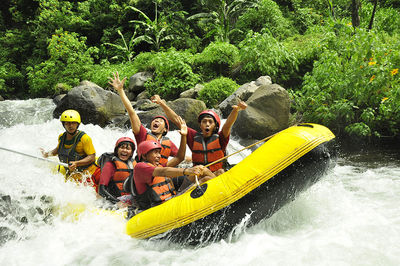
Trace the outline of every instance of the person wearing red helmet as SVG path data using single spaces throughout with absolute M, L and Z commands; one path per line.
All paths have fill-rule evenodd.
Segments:
M 140 162 L 138 162 L 134 169 L 134 182 L 136 186 L 137 193 L 136 200 L 140 210 L 144 210 L 162 203 L 174 197 L 177 193 L 173 182 L 171 178 L 177 178 L 181 176 L 187 176 L 192 183 L 195 181 L 195 176 L 199 177 L 199 183 L 202 183 L 214 177 L 210 170 L 201 165 L 190 168 L 182 168 L 170 167 L 168 163 L 164 168 L 160 163 L 161 155 L 161 146 L 158 142 L 149 140 L 151 141 L 144 141 L 138 145 L 138 155 Z M 182 130 L 186 130 L 184 126 Z
M 133 179 L 133 169 L 136 163 L 133 159 L 133 155 L 135 150 L 135 143 L 130 137 L 121 137 L 116 142 L 113 153 L 105 153 L 100 156 L 97 163 L 101 170 L 99 176 L 95 175 L 92 177 L 98 194 L 112 203 L 119 203 L 123 196 L 127 196 L 130 201 L 131 195 L 134 190 L 134 187 L 127 188 L 128 183 Z M 125 202 L 131 204 L 127 199 Z
M 194 165 L 207 165 L 224 157 L 229 140 L 231 129 L 238 116 L 238 112 L 247 108 L 246 102 L 240 101 L 238 104 L 233 106 L 232 110 L 222 128 L 220 130 L 221 121 L 218 115 L 212 110 L 206 110 L 201 112 L 198 117 L 199 126 L 201 131 L 199 132 L 189 127 L 187 137 L 187 144 L 192 152 L 192 160 Z M 153 102 L 159 104 L 163 109 L 167 117 L 175 124 L 179 127 L 177 120 L 178 115 L 157 95 L 156 95 L 151 98 Z M 209 166 L 210 170 L 216 175 L 223 173 L 224 171 L 222 162 L 218 162 Z
M 124 84 L 126 80 L 126 77 L 120 80 L 119 73 L 115 72 L 113 78 L 109 77 L 109 83 L 118 93 L 128 113 L 130 119 L 132 130 L 134 134 L 136 141 L 138 145 L 143 141 L 148 140 L 153 140 L 159 142 L 162 146 L 161 154 L 162 156 L 161 162 L 164 164 L 167 162 L 169 157 L 176 157 L 178 152 L 178 148 L 176 146 L 169 138 L 165 136 L 169 129 L 169 123 L 167 118 L 160 115 L 153 118 L 150 125 L 150 131 L 146 130 L 146 129 L 142 124 L 139 117 L 133 108 L 129 100 L 124 91 Z

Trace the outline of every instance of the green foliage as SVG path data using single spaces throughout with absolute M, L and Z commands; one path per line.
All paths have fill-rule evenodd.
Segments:
M 52 37 L 48 45 L 48 49 L 49 59 L 33 67 L 28 67 L 28 83 L 30 86 L 30 92 L 34 95 L 38 96 L 53 95 L 59 93 L 55 85 L 59 83 L 65 83 L 71 86 L 77 85 L 81 79 L 84 79 L 87 72 L 93 65 L 93 60 L 92 55 L 96 54 L 97 50 L 96 48 L 87 48 L 86 46 L 84 37 L 79 38 L 78 34 L 66 32 L 61 29 L 56 32 Z
M 278 82 L 288 80 L 290 74 L 297 68 L 297 61 L 293 54 L 288 51 L 283 45 L 268 33 L 264 31 L 261 33 L 254 33 L 250 31 L 244 40 L 239 45 L 240 50 L 239 53 L 241 62 L 243 66 L 242 70 L 242 74 L 252 78 L 253 80 L 263 75 L 269 75 L 274 81 Z
M 155 16 L 154 20 L 153 20 L 143 12 L 137 8 L 133 6 L 128 6 L 128 8 L 135 11 L 139 13 L 144 20 L 131 20 L 131 22 L 143 28 L 143 34 L 135 38 L 135 42 L 138 43 L 143 41 L 151 45 L 151 48 L 156 51 L 159 51 L 162 46 L 162 44 L 168 41 L 178 38 L 178 34 L 170 34 L 169 28 L 166 17 L 163 12 L 159 13 L 157 8 L 158 6 L 157 2 L 154 2 L 155 6 Z
M 200 90 L 198 99 L 204 101 L 207 106 L 211 108 L 215 107 L 231 94 L 238 89 L 239 85 L 234 81 L 225 77 L 221 77 L 204 84 L 204 89 Z
M 24 85 L 24 75 L 17 69 L 16 65 L 9 62 L 7 62 L 1 65 L 0 66 L 0 93 L 4 96 L 8 98 L 10 98 L 15 95 L 15 91 L 16 91 Z
M 189 17 L 188 20 L 193 20 L 198 22 L 198 26 L 204 31 L 206 35 L 205 37 L 208 39 L 214 38 L 215 41 L 230 42 L 231 35 L 235 33 L 236 29 L 235 26 L 237 19 L 240 15 L 244 13 L 247 8 L 254 7 L 256 1 L 252 0 L 248 1 L 248 0 L 204 0 L 200 2 L 204 11 L 196 14 Z
M 390 34 L 400 33 L 400 10 L 387 7 L 389 8 L 378 7 L 376 11 L 372 28 L 377 31 L 384 31 Z M 362 8 L 360 13 L 361 21 L 361 27 L 367 28 L 371 18 L 373 9 L 373 3 L 365 3 Z
M 343 129 L 349 134 L 358 134 L 363 137 L 371 133 L 376 136 L 385 135 L 394 135 L 398 133 L 399 123 L 399 107 L 393 103 L 400 101 L 400 81 L 398 71 L 400 63 L 400 41 L 384 34 L 378 34 L 364 30 L 359 30 L 354 34 L 347 33 L 348 24 L 332 29 L 337 31 L 341 29 L 341 33 L 336 35 L 335 42 L 330 50 L 326 49 L 321 55 L 319 60 L 315 63 L 312 72 L 305 76 L 302 92 L 293 93 L 295 100 L 295 108 L 303 114 L 303 120 L 324 124 L 340 133 L 344 133 Z
M 132 63 L 111 64 L 106 61 L 101 64 L 93 65 L 88 72 L 85 78 L 93 82 L 103 88 L 109 87 L 108 81 L 109 81 L 108 77 L 113 77 L 114 72 L 118 71 L 119 75 L 122 78 L 127 76 L 126 85 L 130 84 L 129 83 L 129 77 L 135 74 L 138 71 L 133 67 Z
M 261 32 L 262 29 L 267 28 L 274 38 L 281 39 L 291 35 L 290 28 L 290 23 L 283 15 L 277 4 L 272 0 L 260 0 L 255 7 L 247 9 L 244 14 L 239 17 L 235 27 L 240 31 L 237 32 L 241 35 L 236 37 L 238 40 L 242 40 L 250 30 L 257 32 Z
M 191 66 L 193 63 L 193 55 L 188 52 L 182 52 L 171 49 L 165 52 L 160 52 L 154 55 L 148 65 L 153 66 L 155 70 L 153 79 L 148 80 L 145 85 L 146 89 L 150 95 L 158 94 L 164 98 L 169 99 L 174 99 L 178 97 L 180 93 L 190 88 L 195 86 L 200 79 L 198 75 L 194 74 Z
M 198 53 L 195 57 L 194 64 L 197 72 L 198 72 L 202 75 L 203 79 L 207 81 L 215 78 L 221 76 L 229 76 L 231 67 L 237 62 L 239 61 L 239 51 L 237 47 L 231 44 L 224 42 L 218 42 L 214 43 L 210 43 L 199 55 Z

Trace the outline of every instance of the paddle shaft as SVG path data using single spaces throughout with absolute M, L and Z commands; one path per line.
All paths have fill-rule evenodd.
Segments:
M 11 152 L 25 156 L 40 160 L 55 164 L 63 166 L 68 168 L 68 164 L 51 160 L 46 158 L 39 157 L 32 155 L 24 153 L 17 151 L 2 147 L 0 147 L 1 150 L 3 150 Z
M 235 152 L 217 160 L 206 165 L 204 166 L 207 167 L 208 167 L 214 164 L 224 160 L 238 153 L 243 151 L 244 150 L 248 149 L 254 146 L 271 138 L 277 134 L 277 133 L 274 134 L 269 136 L 254 143 L 250 145 L 243 148 L 242 149 Z

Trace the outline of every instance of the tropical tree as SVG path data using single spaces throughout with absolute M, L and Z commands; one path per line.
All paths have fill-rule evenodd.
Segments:
M 198 13 L 189 17 L 188 20 L 197 20 L 200 26 L 206 33 L 206 38 L 214 36 L 215 41 L 230 42 L 230 37 L 235 31 L 235 27 L 234 27 L 238 17 L 245 12 L 247 8 L 253 7 L 257 4 L 255 0 L 200 0 L 200 5 L 207 11 L 205 12 Z
M 163 14 L 158 12 L 158 6 L 157 2 L 154 2 L 155 6 L 155 16 L 153 21 L 143 12 L 137 8 L 132 6 L 128 6 L 127 8 L 131 9 L 139 13 L 144 19 L 144 21 L 140 20 L 131 20 L 130 22 L 138 25 L 143 28 L 144 32 L 143 34 L 135 38 L 135 43 L 138 43 L 144 41 L 152 46 L 153 50 L 158 51 L 160 50 L 162 43 L 167 41 L 172 40 L 179 36 L 169 33 L 169 28 L 167 23 L 166 18 Z

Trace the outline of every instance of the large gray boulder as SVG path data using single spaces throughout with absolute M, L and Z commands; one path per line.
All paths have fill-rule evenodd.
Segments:
M 262 85 L 254 92 L 246 102 L 248 107 L 240 112 L 236 121 L 232 129 L 232 134 L 240 136 L 242 138 L 247 138 L 262 139 L 288 127 L 290 110 L 290 100 L 288 92 L 284 88 L 277 84 L 271 84 L 269 85 Z
M 129 84 L 127 92 L 127 96 L 131 101 L 135 99 L 136 96 L 140 93 L 145 90 L 144 85 L 148 79 L 152 78 L 153 74 L 150 72 L 138 72 L 130 77 L 129 82 Z
M 110 91 L 103 89 L 94 83 L 87 81 L 83 81 L 78 86 L 71 89 L 66 96 L 63 97 L 57 105 L 53 113 L 53 118 L 59 118 L 62 112 L 68 109 L 74 109 L 80 112 L 82 123 L 87 124 L 91 123 L 99 125 L 103 127 L 110 123 L 114 117 L 121 115 L 125 113 L 125 109 L 118 95 Z
M 197 130 L 198 126 L 197 118 L 199 113 L 207 108 L 203 101 L 187 98 L 180 98 L 173 101 L 167 102 L 167 105 L 175 112 L 183 118 L 188 126 Z M 152 120 L 154 116 L 161 115 L 166 116 L 163 110 L 159 105 L 158 107 L 151 109 L 147 111 L 139 112 L 138 115 L 141 121 L 145 127 L 149 128 Z M 178 128 L 170 120 L 170 130 L 174 130 Z M 130 126 L 129 121 L 126 121 L 125 126 Z
M 232 106 L 237 104 L 238 102 L 243 101 L 247 101 L 250 97 L 260 86 L 264 85 L 268 85 L 272 84 L 271 79 L 269 76 L 261 76 L 255 81 L 249 82 L 251 83 L 246 83 L 241 86 L 232 94 L 228 97 L 222 102 L 218 106 L 222 113 L 224 117 L 227 117 L 232 110 Z

